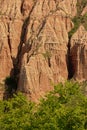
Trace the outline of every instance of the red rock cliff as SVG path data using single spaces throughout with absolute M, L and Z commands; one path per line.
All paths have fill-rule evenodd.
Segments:
M 17 91 L 21 91 L 26 94 L 27 97 L 30 98 L 35 101 L 46 92 L 52 89 L 54 83 L 63 82 L 63 81 L 68 79 L 70 71 L 70 69 L 68 69 L 69 64 L 68 66 L 69 61 L 67 60 L 71 60 L 71 66 L 72 76 L 76 79 L 82 80 L 86 80 L 87 78 L 87 74 L 86 76 L 87 71 L 86 50 L 86 40 L 84 43 L 84 38 L 87 39 L 86 34 L 87 33 L 83 26 L 81 26 L 73 36 L 71 39 L 70 43 L 71 47 L 70 50 L 70 55 L 71 59 L 69 58 L 68 49 L 69 40 L 68 36 L 68 32 L 73 28 L 73 24 L 71 18 L 73 18 L 77 13 L 77 7 L 76 9 L 77 0 L 12 0 L 6 0 L 2 1 L 2 0 L 0 2 L 0 82 L 1 82 L 8 76 L 12 76 L 17 79 L 18 85 Z M 82 43 L 80 44 L 79 40 L 82 40 Z M 87 11 L 85 8 L 83 13 Z M 83 35 L 84 32 L 84 37 Z

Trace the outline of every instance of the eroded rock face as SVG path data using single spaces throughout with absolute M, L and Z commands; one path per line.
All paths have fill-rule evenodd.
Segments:
M 4 1 L 0 1 L 0 81 L 1 81 L 11 74 L 12 69 L 14 68 L 14 64 L 15 64 L 18 51 L 19 44 L 20 42 L 20 38 L 22 27 L 23 22 L 22 22 L 20 9 L 21 5 L 21 1 L 19 0 L 14 1 L 8 0 L 9 1 L 5 0 Z
M 68 37 L 68 33 L 71 29 L 73 26 L 71 19 L 71 17 L 75 16 L 77 12 L 76 6 L 77 0 L 14 0 L 16 1 L 8 0 L 9 1 L 5 0 L 4 1 L 0 1 L 0 7 L 1 11 L 0 16 L 0 82 L 1 82 L 8 76 L 12 76 L 17 79 L 18 83 L 18 86 L 17 91 L 20 91 L 24 93 L 28 98 L 33 100 L 36 101 L 48 91 L 52 89 L 54 84 L 61 82 L 68 79 L 69 72 L 68 69 L 68 44 L 69 40 Z M 73 69 L 73 75 L 75 78 L 82 79 L 86 79 L 86 64 L 87 66 L 86 59 L 86 47 L 85 45 L 78 45 L 72 40 L 79 34 L 79 30 L 72 38 L 71 43 L 71 58 Z M 82 69 L 81 72 L 85 74 L 79 78 L 78 68 L 79 62 L 78 63 L 78 58 L 82 53 L 83 55 L 80 65 Z M 82 35 L 78 36 L 78 40 L 80 40 Z M 79 47 L 80 46 L 80 49 L 78 49 Z
M 73 74 L 74 78 L 80 81 L 82 81 L 87 80 L 87 32 L 83 26 L 80 26 L 76 33 L 72 36 L 71 43 L 71 55 L 72 67 L 71 69 L 73 70 Z
M 25 37 L 26 41 L 24 46 L 23 51 L 24 54 L 22 59 L 22 63 L 19 81 L 18 90 L 20 90 L 25 93 L 28 97 L 33 99 L 35 101 L 41 96 L 45 95 L 43 94 L 45 93 L 53 88 L 53 84 L 55 83 L 62 82 L 68 78 L 67 59 L 67 55 L 68 35 L 68 31 L 73 27 L 72 23 L 70 19 L 70 14 L 75 15 L 76 11 L 72 14 L 74 8 L 76 10 L 76 3 L 75 1 L 71 2 L 67 0 L 68 1 L 53 1 L 55 0 L 48 1 L 42 0 L 38 0 L 35 5 L 29 17 L 30 17 L 29 24 L 27 27 L 27 33 Z
M 23 23 L 22 19 L 21 10 L 20 12 L 21 5 L 21 1 L 19 0 L 11 1 L 13 0 L 7 0 L 9 1 L 5 0 L 3 1 L 1 0 L 0 3 L 0 82 L 2 85 L 0 86 L 4 86 L 4 81 L 6 78 L 7 77 L 11 75 L 11 77 L 14 73 L 14 65 L 16 64 L 16 60 L 18 52 L 18 49 L 20 41 L 20 37 Z M 0 99 L 3 99 L 5 89 L 4 87 L 0 87 Z

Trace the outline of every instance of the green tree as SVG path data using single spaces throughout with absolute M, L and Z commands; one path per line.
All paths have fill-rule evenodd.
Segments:
M 9 101 L 1 101 L 0 104 L 0 130 L 27 130 L 27 129 L 30 125 L 30 120 L 32 113 L 34 104 L 30 102 L 28 102 L 24 96 L 20 93 L 18 95 L 14 95 L 14 97 L 13 98 L 8 100 Z
M 87 130 L 87 97 L 83 94 L 85 94 L 83 90 L 83 85 L 79 85 L 78 83 L 69 81 L 63 84 L 61 83 L 59 84 L 54 86 L 54 90 L 50 92 L 42 99 L 41 99 L 40 103 L 35 105 L 35 104 L 31 102 L 26 100 L 26 99 L 22 94 L 14 95 L 14 98 L 0 102 L 0 130 L 48 130 Z
M 52 130 L 86 130 L 87 128 L 87 97 L 82 93 L 81 88 L 78 83 L 67 82 L 64 84 L 60 83 L 60 84 L 54 87 L 54 91 L 50 92 L 46 97 L 46 98 L 42 100 L 37 112 L 34 115 L 34 121 L 32 118 L 32 130 L 34 129 L 41 130 L 47 130 L 45 129 Z

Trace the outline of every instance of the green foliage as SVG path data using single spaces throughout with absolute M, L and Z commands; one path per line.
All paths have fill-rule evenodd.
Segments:
M 77 0 L 77 14 L 72 20 L 73 24 L 74 22 L 74 27 L 72 29 L 69 33 L 69 38 L 73 37 L 72 36 L 77 30 L 81 24 L 83 25 L 86 30 L 87 30 L 87 13 L 82 16 L 81 14 L 83 10 L 86 6 L 87 4 L 87 0 Z
M 74 23 L 74 27 L 72 29 L 69 33 L 69 38 L 73 37 L 72 36 L 77 30 L 81 24 L 83 25 L 86 30 L 87 30 L 87 12 L 86 14 L 82 16 L 78 16 L 78 15 L 73 18 L 72 21 Z
M 85 29 L 87 30 L 87 13 L 83 15 L 82 20 L 83 21 L 81 21 Z
M 44 53 L 41 54 L 45 57 L 43 58 L 51 58 L 51 52 L 47 51 Z
M 0 102 L 0 130 L 27 130 L 27 127 L 31 126 L 30 125 L 30 120 L 32 113 L 33 107 L 33 103 L 29 102 L 28 103 L 24 96 L 20 93 L 18 95 L 14 95 L 14 98 L 10 99 L 7 101 Z
M 68 34 L 70 39 L 72 36 L 77 30 L 81 24 L 81 17 L 75 16 L 72 20 L 72 21 L 74 24 L 74 28 L 72 28 L 72 29 Z
M 26 100 L 26 99 L 22 94 L 14 95 L 14 98 L 10 99 L 7 101 L 1 101 L 0 104 L 0 129 L 3 130 L 45 130 L 87 130 L 87 98 L 84 94 L 82 90 L 82 83 L 80 86 L 78 83 L 74 82 L 67 82 L 64 84 L 61 83 L 55 86 L 54 85 L 54 90 L 52 91 L 42 99 L 38 105 L 35 105 L 31 102 Z
M 83 10 L 86 6 L 87 4 L 87 0 L 77 0 L 77 14 L 80 15 Z
M 54 91 L 49 93 L 46 98 L 41 103 L 38 111 L 35 115 L 36 119 L 34 120 L 33 121 L 32 125 L 34 129 L 37 128 L 37 130 L 43 130 L 47 129 L 52 130 L 83 130 L 87 129 L 85 128 L 87 120 L 87 99 L 82 93 L 80 89 L 78 84 L 77 83 L 67 82 L 63 85 L 64 84 L 60 84 L 56 86 L 55 85 Z

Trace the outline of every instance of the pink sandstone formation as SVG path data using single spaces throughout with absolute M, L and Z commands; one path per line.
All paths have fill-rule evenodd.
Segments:
M 68 68 L 68 46 L 69 42 L 68 33 L 73 27 L 74 26 L 71 19 L 72 18 L 76 15 L 77 11 L 76 4 L 77 4 L 77 0 L 6 0 L 2 1 L 2 0 L 0 2 L 0 82 L 3 84 L 4 79 L 8 76 L 12 76 L 17 79 L 18 84 L 17 89 L 17 91 L 20 91 L 24 93 L 28 98 L 33 100 L 36 101 L 48 91 L 52 89 L 54 84 L 61 82 L 68 79 L 69 77 L 70 70 Z M 75 79 L 82 80 L 87 80 L 87 60 L 86 62 L 87 54 L 87 44 L 86 40 L 83 39 L 87 39 L 87 33 L 85 29 L 84 29 L 82 25 L 72 37 L 70 42 L 71 46 L 71 50 L 70 54 L 72 66 L 71 68 L 72 74 L 72 78 L 74 77 Z M 82 40 L 82 43 L 80 44 L 79 40 Z M 85 9 L 83 13 L 84 13 L 86 9 Z
M 72 36 L 71 43 L 71 58 L 72 64 L 73 76 L 76 80 L 83 81 L 87 80 L 87 32 L 84 28 L 83 26 L 80 26 L 76 33 Z

